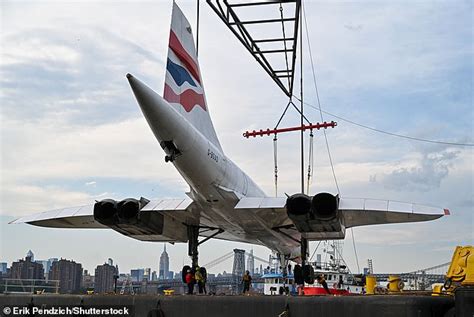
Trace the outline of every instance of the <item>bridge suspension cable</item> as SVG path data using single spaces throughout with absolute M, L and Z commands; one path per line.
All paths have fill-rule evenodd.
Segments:
M 211 268 L 225 261 L 230 258 L 234 255 L 234 252 L 232 251 L 228 253 L 216 259 L 215 259 L 208 263 L 203 266 L 207 268 L 207 269 Z
M 448 262 L 441 264 L 431 267 L 423 269 L 420 269 L 415 271 L 409 272 L 406 274 L 411 274 L 422 273 L 428 271 L 432 271 L 446 267 L 446 272 L 447 270 L 447 269 L 451 263 L 452 262 Z
M 225 254 L 211 261 L 204 265 L 202 266 L 205 267 L 207 269 L 214 267 L 233 257 L 235 253 L 233 251 L 230 252 Z M 252 256 L 253 256 L 254 259 L 257 260 L 266 264 L 269 264 L 269 260 L 268 259 L 264 259 L 257 256 L 253 255 L 246 251 L 245 254 L 247 257 Z
M 253 256 L 254 259 L 262 262 L 267 264 L 271 264 L 270 263 L 268 259 L 264 259 L 249 253 L 249 252 L 246 251 L 245 254 L 247 257 L 252 256 Z

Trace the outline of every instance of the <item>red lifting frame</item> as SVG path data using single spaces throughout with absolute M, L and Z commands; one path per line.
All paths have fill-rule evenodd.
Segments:
M 260 130 L 258 131 L 254 130 L 250 132 L 251 131 L 247 131 L 242 135 L 246 138 L 260 136 L 276 134 L 285 132 L 298 131 L 304 131 L 310 129 L 315 129 L 320 130 L 318 129 L 324 128 L 325 129 L 329 127 L 333 128 L 337 126 L 337 122 L 332 121 L 330 122 L 319 123 L 307 125 L 302 124 L 304 125 L 301 126 L 288 128 Z

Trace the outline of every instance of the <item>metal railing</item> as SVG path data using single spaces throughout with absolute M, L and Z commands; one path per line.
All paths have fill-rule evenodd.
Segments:
M 52 293 L 59 294 L 59 280 L 30 279 L 14 279 L 8 278 L 0 280 L 0 289 L 3 288 L 3 293 L 27 293 L 31 294 L 44 293 Z

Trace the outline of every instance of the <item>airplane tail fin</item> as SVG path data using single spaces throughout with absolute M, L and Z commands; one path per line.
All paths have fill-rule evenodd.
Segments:
M 206 101 L 201 75 L 192 32 L 190 24 L 178 6 L 174 3 L 173 8 L 170 32 L 168 53 L 164 91 L 163 98 L 168 101 L 171 105 L 212 143 L 220 149 L 221 147 L 214 129 L 210 116 Z

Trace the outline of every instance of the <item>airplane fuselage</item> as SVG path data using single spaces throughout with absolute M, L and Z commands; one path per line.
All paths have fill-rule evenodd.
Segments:
M 166 153 L 174 157 L 170 160 L 191 188 L 189 195 L 195 203 L 200 206 L 199 223 L 224 229 L 229 234 L 233 235 L 236 240 L 247 241 L 265 245 L 272 249 L 287 253 L 296 246 L 296 243 L 290 243 L 272 229 L 273 219 L 262 219 L 257 215 L 242 214 L 233 209 L 241 197 L 266 197 L 265 193 L 256 185 L 254 181 L 226 156 L 221 149 L 210 141 L 170 104 L 151 89 L 130 75 L 128 78 L 144 115 L 156 138 Z M 197 107 L 191 111 L 203 111 Z

